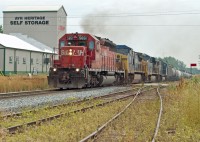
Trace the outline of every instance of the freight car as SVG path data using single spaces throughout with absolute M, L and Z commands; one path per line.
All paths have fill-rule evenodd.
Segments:
M 173 81 L 178 80 L 181 78 L 190 78 L 192 75 L 191 74 L 186 72 L 187 71 L 181 71 L 176 69 L 169 65 L 168 66 L 167 70 L 168 70 L 167 80 Z
M 181 77 L 189 76 L 189 74 L 180 71 L 173 68 L 166 63 L 157 59 L 146 54 L 133 51 L 133 49 L 125 45 L 117 45 L 108 39 L 99 37 L 86 33 L 74 33 L 70 34 L 66 34 L 60 38 L 59 43 L 59 55 L 58 59 L 53 59 L 53 67 L 51 67 L 49 71 L 48 82 L 49 85 L 58 88 L 77 88 L 90 87 L 101 86 L 111 84 L 136 83 L 144 81 L 162 81 L 167 79 L 172 80 L 178 79 Z

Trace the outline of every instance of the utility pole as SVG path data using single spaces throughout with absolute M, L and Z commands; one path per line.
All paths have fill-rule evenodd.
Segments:
M 200 70 L 200 56 L 199 54 L 199 57 L 198 66 Z

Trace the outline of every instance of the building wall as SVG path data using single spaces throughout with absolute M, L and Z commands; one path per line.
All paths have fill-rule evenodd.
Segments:
M 31 52 L 31 57 L 33 60 L 32 64 L 31 65 L 31 72 L 37 71 L 38 72 L 42 72 L 43 61 L 42 60 L 43 54 L 41 53 L 35 52 Z
M 38 52 L 28 51 L 24 50 L 20 50 L 8 48 L 6 48 L 5 60 L 6 60 L 5 64 L 6 64 L 5 70 L 5 74 L 15 74 L 32 73 L 46 73 L 49 71 L 50 63 L 49 64 L 45 64 L 44 61 L 45 58 L 50 58 L 51 55 L 49 54 Z M 0 51 L 3 50 L 0 52 L 0 56 L 2 54 L 4 54 L 4 50 L 0 48 Z M 4 65 L 4 63 L 2 63 L 3 65 L 1 65 L 1 61 L 0 62 L 0 66 L 5 66 Z M 2 56 L 3 58 L 3 55 Z
M 20 33 L 25 34 L 33 38 L 50 47 L 55 48 L 53 47 L 58 48 L 58 39 L 63 35 L 66 33 L 66 16 L 62 7 L 58 12 L 10 12 L 6 12 L 6 10 L 3 14 L 3 22 L 4 32 L 5 34 L 14 33 Z M 29 19 L 32 17 L 36 17 L 36 19 Z
M 49 69 L 51 65 L 50 62 L 51 64 L 51 54 L 48 54 L 44 53 L 43 56 L 43 71 L 44 73 L 49 71 Z M 44 62 L 45 60 L 46 57 L 49 62 Z
M 6 47 L 5 56 L 5 66 L 6 64 L 5 69 L 5 74 L 9 74 L 12 73 L 10 74 L 14 73 L 14 63 L 15 59 L 14 61 L 15 55 L 15 50 L 13 49 L 7 49 Z
M 30 51 L 20 50 L 15 50 L 15 56 L 16 64 L 15 62 L 16 66 L 16 70 L 19 74 L 19 72 L 24 73 L 29 73 L 30 71 Z
M 57 18 L 58 16 L 57 21 L 58 28 L 56 29 L 58 29 L 57 34 L 57 41 L 59 41 L 60 38 L 65 34 L 66 34 L 66 27 L 67 29 L 66 24 L 67 26 L 66 22 L 67 24 L 66 18 L 66 14 L 63 8 L 60 8 L 58 12 L 57 13 Z M 57 42 L 57 48 L 59 43 L 59 42 Z
M 0 44 L 0 74 L 1 76 L 1 72 L 2 74 L 4 70 L 4 49 Z

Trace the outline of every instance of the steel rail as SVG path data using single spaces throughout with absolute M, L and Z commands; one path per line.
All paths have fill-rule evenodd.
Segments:
M 128 89 L 127 90 L 121 91 L 116 92 L 105 95 L 100 96 L 96 96 L 92 98 L 90 97 L 79 100 L 69 102 L 56 105 L 53 105 L 45 108 L 45 109 L 49 109 L 61 107 L 65 107 L 71 105 L 80 104 L 80 103 L 88 101 L 93 99 L 94 100 L 98 99 L 103 98 L 109 97 L 120 93 L 124 93 L 138 89 L 138 87 L 134 88 Z M 33 112 L 35 113 L 41 109 L 33 109 L 31 110 L 30 110 L 23 112 L 10 113 L 2 116 L 0 116 L 1 119 L 1 117 L 3 118 L 7 118 L 15 116 L 20 116 L 24 114 L 25 113 L 33 113 Z
M 160 99 L 160 109 L 157 122 L 156 127 L 152 140 L 152 142 L 155 142 L 156 137 L 160 126 L 160 122 L 163 109 L 163 101 L 161 96 L 159 90 L 160 87 L 157 88 L 157 93 Z
M 119 100 L 126 99 L 135 95 L 136 95 L 135 92 L 134 94 L 123 96 L 125 97 L 122 97 L 115 99 L 105 102 L 104 102 L 100 104 L 94 105 L 80 109 L 74 111 L 63 113 L 56 115 L 48 117 L 34 121 L 29 122 L 22 124 L 14 126 L 13 126 L 6 128 L 9 133 L 11 134 L 15 134 L 17 130 L 18 131 L 20 132 L 24 127 L 26 127 L 34 125 L 39 125 L 43 122 L 45 122 L 53 120 L 59 118 L 63 116 L 66 116 L 74 113 L 81 112 L 85 112 L 85 111 L 90 109 L 96 107 L 104 106 L 105 105 Z
M 0 100 L 13 98 L 20 97 L 30 96 L 39 95 L 50 93 L 55 93 L 61 90 L 59 89 L 46 89 L 44 90 L 27 91 L 13 92 L 4 93 L 0 93 Z M 64 91 L 68 91 L 66 92 L 71 91 L 77 91 L 77 92 L 90 90 L 93 89 L 98 89 L 103 87 L 96 87 L 94 88 L 87 88 L 79 89 L 63 90 Z M 111 87 L 109 86 L 104 86 L 104 88 L 107 87 Z M 118 85 L 121 86 L 123 85 Z
M 30 96 L 39 95 L 46 94 L 51 92 L 52 93 L 56 92 L 60 89 L 50 89 L 46 90 L 42 90 L 30 91 L 14 92 L 4 93 L 0 93 L 0 100 L 12 98 L 21 97 Z
M 144 87 L 142 89 L 141 87 L 135 95 L 131 102 L 121 111 L 108 121 L 99 128 L 97 128 L 99 129 L 95 131 L 81 140 L 79 141 L 81 142 L 85 142 L 91 140 L 89 139 L 93 139 L 104 129 L 112 122 L 116 119 L 127 110 L 130 106 L 135 100 L 137 96 L 141 93 L 141 91 Z

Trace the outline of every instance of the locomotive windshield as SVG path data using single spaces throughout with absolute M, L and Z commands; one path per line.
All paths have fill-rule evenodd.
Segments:
M 78 46 L 87 46 L 86 41 L 78 41 Z
M 68 46 L 87 46 L 87 42 L 85 41 L 68 41 Z

